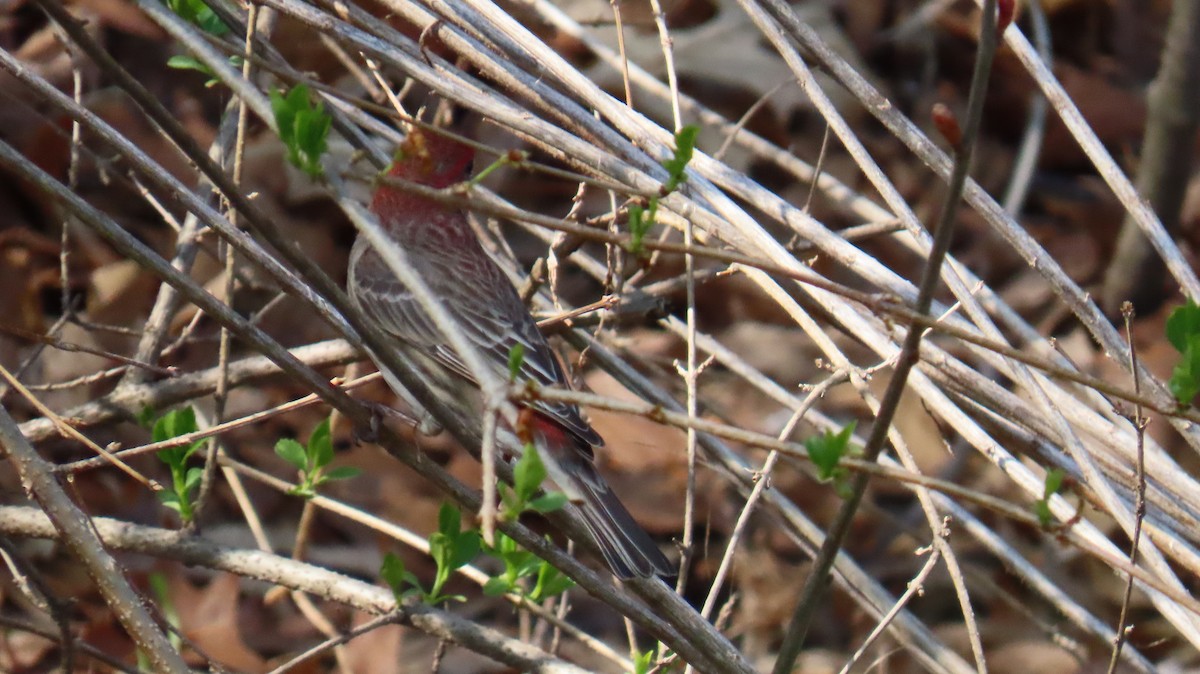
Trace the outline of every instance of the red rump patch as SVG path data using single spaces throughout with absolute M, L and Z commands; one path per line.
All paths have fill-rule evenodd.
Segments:
M 540 439 L 548 447 L 565 447 L 573 443 L 566 429 L 552 418 L 532 408 L 521 408 L 518 416 L 517 427 L 514 429 L 520 441 L 524 444 L 534 443 L 535 439 Z

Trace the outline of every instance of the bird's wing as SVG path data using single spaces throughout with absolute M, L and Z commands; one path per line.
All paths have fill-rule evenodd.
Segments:
M 517 379 L 543 386 L 569 387 L 563 368 L 514 288 L 495 263 L 473 238 L 468 242 L 458 242 L 453 246 L 423 246 L 420 251 L 409 250 L 409 260 L 469 340 L 486 359 L 496 376 L 509 379 L 508 357 L 517 343 L 523 347 L 524 355 Z M 458 355 L 406 287 L 390 272 L 382 258 L 360 238 L 352 258 L 351 285 L 356 303 L 374 321 L 389 333 L 429 353 L 448 369 L 478 384 Z M 530 406 L 558 423 L 591 446 L 603 446 L 603 440 L 582 417 L 574 404 L 538 400 Z

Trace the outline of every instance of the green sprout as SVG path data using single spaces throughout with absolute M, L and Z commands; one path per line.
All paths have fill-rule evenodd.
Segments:
M 410 597 L 424 597 L 424 591 L 418 578 L 411 572 L 407 570 L 402 560 L 394 554 L 389 552 L 385 556 L 380 569 L 380 576 L 390 588 L 397 602 L 400 603 Z
M 1043 498 L 1034 502 L 1033 510 L 1042 528 L 1049 528 L 1053 521 L 1053 516 L 1049 505 L 1050 499 L 1061 491 L 1065 478 L 1065 472 L 1057 467 L 1047 471 L 1044 480 Z
M 818 479 L 824 482 L 833 482 L 836 490 L 844 499 L 849 492 L 848 471 L 841 463 L 842 458 L 853 451 L 850 441 L 857 423 L 852 421 L 836 433 L 826 431 L 820 435 L 809 438 L 804 443 L 817 471 Z
M 693 158 L 696 140 L 699 130 L 696 125 L 688 125 L 680 129 L 674 136 L 676 149 L 672 158 L 667 160 L 663 165 L 668 172 L 668 180 L 662 188 L 663 196 L 675 191 L 686 179 L 686 168 Z
M 315 179 L 324 172 L 319 161 L 327 149 L 327 139 L 333 119 L 325 110 L 322 102 L 313 105 L 308 87 L 303 84 L 298 84 L 286 93 L 272 91 L 270 95 L 271 103 L 280 137 L 288 150 L 288 161 Z
M 509 150 L 501 155 L 490 164 L 469 180 L 469 184 L 473 186 L 479 184 L 489 175 L 496 170 L 504 166 L 511 165 L 518 165 L 528 160 L 528 153 L 520 150 Z
M 1200 391 L 1200 307 L 1190 301 L 1173 310 L 1166 323 L 1166 335 L 1168 340 L 1181 355 L 1181 359 L 1174 369 L 1168 383 L 1172 394 L 1180 405 L 1189 405 Z
M 680 129 L 674 136 L 675 148 L 673 156 L 664 162 L 663 166 L 668 172 L 667 181 L 661 186 L 659 194 L 651 197 L 645 207 L 638 204 L 633 204 L 627 207 L 627 222 L 630 233 L 630 241 L 627 248 L 630 253 L 639 256 L 644 255 L 644 237 L 655 223 L 660 200 L 678 189 L 686 179 L 686 168 L 693 158 L 696 140 L 699 128 L 693 125 L 689 125 Z
M 540 602 L 548 598 L 561 594 L 575 585 L 573 581 L 547 562 L 532 553 L 522 549 L 516 541 L 497 530 L 495 546 L 488 549 L 488 553 L 501 561 L 505 567 L 503 572 L 489 579 L 482 590 L 489 596 L 498 596 L 509 593 L 517 593 L 534 602 Z M 528 589 L 529 581 L 525 579 L 532 579 L 533 587 Z
M 506 567 L 502 573 L 491 578 L 484 588 L 485 595 L 494 596 L 514 592 L 536 602 L 559 594 L 574 586 L 574 582 L 554 567 L 532 553 L 520 548 L 516 541 L 497 530 L 495 545 L 487 550 L 489 554 L 501 560 Z M 568 500 L 564 493 L 555 491 L 537 495 L 547 476 L 547 471 L 538 450 L 531 444 L 527 443 L 520 459 L 513 467 L 513 487 L 500 483 L 499 491 L 503 507 L 502 518 L 511 521 L 528 511 L 545 514 L 562 508 Z
M 203 0 L 167 0 L 168 7 L 176 14 L 186 21 L 191 23 L 210 35 L 219 37 L 229 32 L 229 28 Z
M 203 444 L 205 440 L 199 440 L 186 444 L 161 450 L 155 455 L 167 465 L 171 475 L 170 485 L 158 493 L 158 497 L 165 506 L 178 512 L 184 523 L 190 523 L 194 516 L 194 500 L 203 475 L 202 467 L 188 467 L 188 461 Z M 198 431 L 194 411 L 191 407 L 168 411 L 153 423 L 152 434 L 152 442 L 162 442 Z
M 630 233 L 630 241 L 627 249 L 632 253 L 639 256 L 644 254 L 644 238 L 653 223 L 657 208 L 657 198 L 653 198 L 649 210 L 637 204 L 632 204 L 627 207 L 627 223 Z
M 515 383 L 517 380 L 524 363 L 525 347 L 522 343 L 516 341 L 510 349 L 508 357 L 508 370 L 510 382 Z
M 429 536 L 430 554 L 436 565 L 435 579 L 430 589 L 425 590 L 419 579 L 406 569 L 402 561 L 393 554 L 386 555 L 380 571 L 381 576 L 391 589 L 398 603 L 410 597 L 418 597 L 426 603 L 435 604 L 451 601 L 466 601 L 461 595 L 443 595 L 442 591 L 453 572 L 474 560 L 481 550 L 482 542 L 478 530 L 461 530 L 461 512 L 451 504 L 443 504 L 438 515 L 438 530 Z
M 644 652 L 637 651 L 634 662 L 633 674 L 648 674 L 655 659 L 655 649 Z
M 295 468 L 299 474 L 299 484 L 291 489 L 288 493 L 307 499 L 314 497 L 319 486 L 331 481 L 348 479 L 358 476 L 361 471 L 355 467 L 347 466 L 328 468 L 334 455 L 330 429 L 330 419 L 327 418 L 318 425 L 311 434 L 307 445 L 302 445 L 294 439 L 287 438 L 281 439 L 276 443 L 275 453 Z
M 389 586 L 398 603 L 415 596 L 430 604 L 448 601 L 466 601 L 460 595 L 443 595 L 444 585 L 454 571 L 471 562 L 482 549 L 482 536 L 477 530 L 461 531 L 461 513 L 447 503 L 440 509 L 438 530 L 429 537 L 430 554 L 434 559 L 437 571 L 432 586 L 427 590 L 416 576 L 406 569 L 402 561 L 392 555 L 386 556 L 381 571 L 381 576 Z M 574 582 L 549 563 L 522 548 L 515 540 L 500 531 L 495 531 L 495 546 L 486 548 L 486 552 L 504 563 L 504 570 L 485 583 L 484 593 L 492 597 L 514 592 L 536 603 L 555 596 L 574 586 Z M 562 508 L 568 500 L 562 492 L 539 493 L 548 473 L 537 449 L 531 444 L 527 444 L 520 459 L 513 467 L 513 486 L 501 483 L 499 489 L 502 505 L 501 517 L 508 521 L 516 520 L 524 512 L 548 513 Z M 515 379 L 523 361 L 523 348 L 514 347 L 509 358 L 510 377 Z
M 516 520 L 523 512 L 530 511 L 545 514 L 562 508 L 568 499 L 563 492 L 549 492 L 536 496 L 547 475 L 547 471 L 538 451 L 531 443 L 527 443 L 520 459 L 513 468 L 513 487 L 501 483 L 498 488 L 503 506 L 502 517 L 508 521 Z
M 206 64 L 193 56 L 187 55 L 177 55 L 169 58 L 166 65 L 170 68 L 181 70 L 191 70 L 199 72 L 209 77 L 204 86 L 210 88 L 221 82 L 215 72 Z M 241 68 L 244 61 L 243 57 L 237 55 L 229 56 L 228 62 L 235 68 Z

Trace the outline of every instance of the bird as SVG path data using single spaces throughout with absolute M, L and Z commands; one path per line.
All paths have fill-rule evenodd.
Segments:
M 509 359 L 515 348 L 523 350 L 517 381 L 552 387 L 570 388 L 563 366 L 508 278 L 479 242 L 465 211 L 384 183 L 377 185 L 369 207 L 390 239 L 405 251 L 409 262 L 498 378 L 509 380 Z M 522 403 L 523 437 L 531 438 L 551 478 L 576 509 L 612 574 L 621 579 L 675 576 L 675 569 L 654 541 L 626 509 L 597 469 L 594 450 L 605 443 L 573 403 L 538 400 Z M 388 344 L 404 354 L 439 400 L 460 405 L 469 398 L 473 413 L 481 418 L 483 410 L 479 384 L 438 328 L 361 232 L 351 248 L 347 285 L 352 304 L 390 339 Z M 475 150 L 462 142 L 415 126 L 402 142 L 386 175 L 440 190 L 461 182 L 470 174 Z M 391 389 L 419 411 L 422 407 L 395 376 L 382 367 L 382 372 Z M 497 424 L 507 431 L 507 449 L 519 452 L 522 444 L 505 424 Z

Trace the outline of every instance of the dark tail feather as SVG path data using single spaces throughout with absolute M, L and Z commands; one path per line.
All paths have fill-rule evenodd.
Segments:
M 576 504 L 590 533 L 614 575 L 623 580 L 638 577 L 647 578 L 655 576 L 672 577 L 678 573 L 653 540 L 640 526 L 604 482 L 594 483 L 586 478 L 575 481 L 584 500 Z

